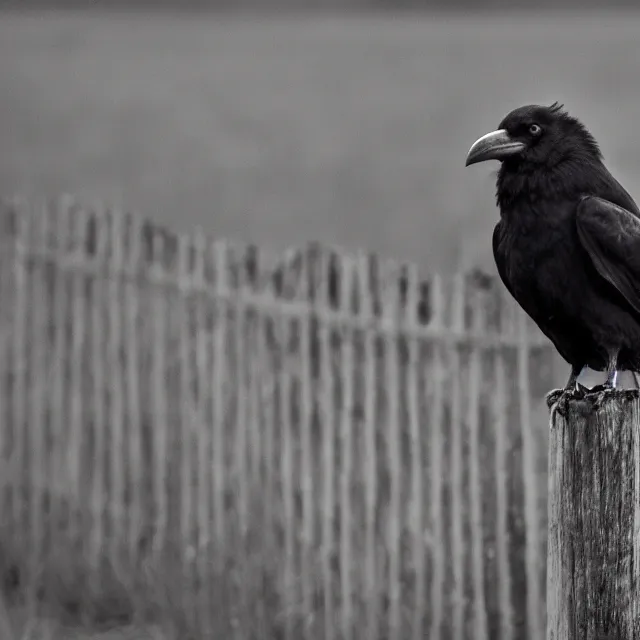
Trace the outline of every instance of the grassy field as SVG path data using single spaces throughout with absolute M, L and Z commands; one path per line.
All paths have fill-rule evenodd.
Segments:
M 213 17 L 115 16 L 66 13 L 24 15 L 0 13 L 0 191 L 71 192 L 128 206 L 184 231 L 197 224 L 216 234 L 249 239 L 281 248 L 310 238 L 367 247 L 443 269 L 487 259 L 495 211 L 493 200 L 493 167 L 464 168 L 464 157 L 473 139 L 495 126 L 506 112 L 520 103 L 561 101 L 586 121 L 601 143 L 610 166 L 634 195 L 640 196 L 636 178 L 640 169 L 636 125 L 640 111 L 640 15 L 560 17 L 463 18 L 459 17 L 237 20 L 217 20 Z

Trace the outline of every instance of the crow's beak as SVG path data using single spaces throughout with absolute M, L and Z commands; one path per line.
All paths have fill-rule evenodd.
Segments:
M 520 153 L 527 147 L 525 143 L 512 138 L 505 129 L 500 129 L 484 135 L 475 142 L 471 147 L 466 158 L 465 166 L 492 159 L 501 160 Z

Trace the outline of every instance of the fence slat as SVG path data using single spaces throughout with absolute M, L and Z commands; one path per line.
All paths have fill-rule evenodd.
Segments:
M 134 280 L 125 282 L 124 298 L 126 331 L 126 382 L 128 427 L 127 431 L 130 479 L 130 498 L 128 539 L 129 557 L 137 564 L 140 545 L 148 512 L 146 485 L 146 467 L 143 452 L 143 420 L 141 404 L 141 391 L 146 385 L 144 381 L 149 372 L 142 370 L 140 362 L 142 349 L 141 334 L 139 330 L 141 309 L 145 305 L 147 297 Z M 138 273 L 141 266 L 141 247 L 138 241 L 141 231 L 140 219 L 131 215 L 129 231 L 130 235 L 129 250 L 126 262 L 129 270 L 133 273 Z M 82 236 L 87 237 L 86 227 Z
M 509 449 L 507 427 L 507 409 L 508 405 L 505 354 L 503 350 L 497 349 L 493 353 L 494 375 L 494 392 L 491 404 L 491 418 L 494 425 L 496 445 L 495 452 L 496 520 L 496 554 L 501 640 L 513 640 L 514 636 L 513 608 L 511 600 L 511 576 L 509 564 L 509 550 L 510 542 L 508 528 L 508 461 Z
M 429 517 L 430 529 L 429 546 L 431 574 L 429 640 L 440 640 L 442 632 L 444 595 L 445 559 L 443 516 L 443 457 L 444 453 L 442 432 L 445 412 L 445 403 L 446 363 L 442 353 L 442 345 L 434 343 L 432 361 L 425 387 L 425 395 L 428 401 L 428 413 L 430 442 L 428 463 L 430 488 L 429 499 Z M 440 276 L 433 279 L 433 289 L 432 306 L 435 319 L 444 321 L 445 305 Z
M 464 636 L 465 586 L 464 574 L 465 562 L 464 525 L 464 501 L 462 479 L 463 470 L 462 433 L 462 366 L 459 348 L 453 347 L 450 352 L 451 381 L 450 388 L 451 464 L 450 468 L 451 490 L 452 539 L 453 587 L 452 599 L 453 609 L 453 640 L 462 640 Z M 465 294 L 464 279 L 460 274 L 453 278 L 451 305 L 451 326 L 461 334 L 464 330 L 464 298 Z
M 0 531 L 12 539 L 14 530 L 12 525 L 13 507 L 12 500 L 15 500 L 15 479 L 16 472 L 14 452 L 16 429 L 13 420 L 10 392 L 14 371 L 13 367 L 14 329 L 15 316 L 14 311 L 16 296 L 13 271 L 16 262 L 15 247 L 6 238 L 2 238 L 0 246 L 0 297 L 7 302 L 0 310 L 0 317 L 3 323 L 0 333 L 0 345 L 2 356 L 1 382 L 2 388 L 0 395 L 0 418 L 5 427 L 0 429 L 0 459 L 4 469 L 0 473 L 0 512 L 6 514 Z M 0 201 L 0 233 L 4 232 L 7 221 L 14 214 L 11 203 Z
M 178 382 L 180 403 L 179 410 L 179 425 L 172 437 L 172 445 L 180 450 L 180 491 L 179 495 L 180 541 L 184 548 L 180 556 L 180 567 L 184 586 L 180 591 L 181 603 L 187 619 L 195 618 L 194 600 L 189 591 L 194 582 L 194 563 L 187 555 L 186 550 L 195 546 L 194 523 L 194 455 L 193 442 L 196 429 L 194 422 L 195 411 L 192 388 L 192 374 L 194 355 L 192 346 L 193 302 L 193 293 L 183 294 L 183 288 L 191 279 L 190 261 L 192 248 L 191 237 L 183 233 L 178 236 L 176 275 L 179 290 L 182 294 L 175 302 L 177 307 L 178 337 Z
M 28 431 L 26 427 L 27 377 L 27 331 L 29 315 L 28 295 L 29 279 L 26 246 L 32 215 L 25 215 L 17 219 L 18 229 L 14 269 L 15 305 L 14 309 L 12 375 L 13 379 L 12 410 L 12 422 L 14 438 L 13 468 L 15 471 L 11 480 L 13 485 L 12 504 L 13 502 L 12 534 L 27 530 L 24 522 L 25 496 L 28 504 L 28 487 L 24 471 L 26 467 L 26 458 L 28 447 Z M 63 420 L 61 411 L 63 403 L 61 397 L 64 393 L 64 375 L 54 377 L 57 405 L 56 415 L 60 424 Z M 58 332 L 58 349 L 55 363 L 60 375 L 65 351 Z M 65 300 L 61 294 L 56 310 L 59 311 Z
M 300 382 L 300 442 L 301 446 L 300 481 L 302 496 L 301 574 L 302 584 L 304 626 L 303 635 L 305 640 L 311 638 L 311 624 L 314 618 L 313 587 L 313 559 L 315 536 L 314 501 L 315 495 L 314 490 L 315 458 L 313 450 L 313 415 L 312 382 L 314 371 L 313 357 L 318 354 L 312 354 L 311 329 L 312 324 L 317 328 L 314 317 L 310 318 L 299 318 L 300 338 L 298 364 L 298 370 Z M 309 264 L 303 265 L 303 279 L 308 278 Z M 313 336 L 317 339 L 317 330 Z
M 270 406 L 273 393 L 273 375 L 269 375 L 272 362 L 269 351 L 269 331 L 271 327 L 270 318 L 260 310 L 256 310 L 256 335 L 255 358 L 256 364 L 253 368 L 256 402 L 256 423 L 252 430 L 253 436 L 251 447 L 253 458 L 255 462 L 255 487 L 260 487 L 258 504 L 256 506 L 256 516 L 257 524 L 263 531 L 261 543 L 256 551 L 256 559 L 262 563 L 262 579 L 260 585 L 264 594 L 268 590 L 273 557 L 272 551 L 274 546 L 271 514 L 273 513 L 273 484 L 272 480 L 273 470 L 273 412 Z M 256 614 L 260 628 L 267 629 L 267 605 L 264 598 L 258 598 Z M 264 255 L 260 261 L 264 263 Z M 266 286 L 267 292 L 269 288 L 268 282 Z
M 537 487 L 535 466 L 537 457 L 537 444 L 534 436 L 531 418 L 529 368 L 529 355 L 527 329 L 527 316 L 519 312 L 518 325 L 520 344 L 517 357 L 518 379 L 519 417 L 522 441 L 524 499 L 526 534 L 525 558 L 527 593 L 527 618 L 528 636 L 530 640 L 536 640 L 542 637 L 544 626 L 544 618 L 541 597 L 541 556 L 537 495 Z
M 322 412 L 321 429 L 323 446 L 322 459 L 323 464 L 322 531 L 322 567 L 324 611 L 324 634 L 325 640 L 334 640 L 335 634 L 334 591 L 332 561 L 332 556 L 334 552 L 334 517 L 335 499 L 334 482 L 336 470 L 335 455 L 335 438 L 336 434 L 335 419 L 335 383 L 333 375 L 333 359 L 332 342 L 336 334 L 328 324 L 322 323 L 319 330 L 320 346 L 322 397 Z
M 84 370 L 86 361 L 84 348 L 86 332 L 86 279 L 84 274 L 69 273 L 71 297 L 71 338 L 70 385 L 71 389 L 70 402 L 70 416 L 67 467 L 69 471 L 69 486 L 74 487 L 76 505 L 71 520 L 71 538 L 80 550 L 83 546 L 83 535 L 87 518 L 84 513 L 86 497 L 85 487 L 86 457 L 84 453 L 86 433 L 83 423 L 84 407 Z M 66 240 L 74 244 L 76 238 L 83 228 L 87 217 L 75 207 L 73 211 L 67 210 L 63 211 L 69 236 Z
M 216 306 L 213 349 L 213 399 L 214 407 L 213 436 L 214 534 L 216 545 L 216 563 L 215 567 L 217 576 L 222 576 L 225 568 L 226 526 L 225 504 L 226 480 L 225 460 L 226 440 L 226 425 L 225 398 L 227 370 L 227 321 L 229 312 L 226 301 L 220 300 Z M 216 275 L 215 290 L 224 295 L 228 290 L 227 267 L 227 245 L 221 242 L 215 249 Z M 217 590 L 216 594 L 219 598 L 216 604 L 222 611 L 226 609 L 225 594 Z
M 387 527 L 389 608 L 388 613 L 388 637 L 394 640 L 400 640 L 402 636 L 401 621 L 401 551 L 400 541 L 402 521 L 401 503 L 402 495 L 402 465 L 400 449 L 400 401 L 398 340 L 388 336 L 385 341 L 384 363 L 385 367 L 385 382 L 387 393 L 387 421 L 385 439 L 386 439 L 389 471 L 390 490 Z M 389 312 L 397 323 L 397 316 L 394 312 L 398 307 L 398 290 L 388 286 L 383 293 L 382 307 L 384 312 Z M 394 272 L 395 265 L 389 261 L 383 270 L 383 283 L 387 281 L 386 272 Z
M 166 296 L 162 290 L 155 288 L 152 293 L 151 307 L 153 339 L 151 373 L 153 384 L 153 409 L 151 420 L 154 429 L 153 448 L 153 467 L 154 487 L 153 485 L 155 519 L 153 533 L 153 549 L 156 556 L 166 551 L 169 520 L 169 505 L 167 491 L 169 422 L 167 412 L 167 391 L 166 386 L 167 364 L 166 352 L 168 345 L 167 317 L 169 313 Z M 161 262 L 165 249 L 162 237 L 156 236 L 153 240 L 151 251 L 153 265 L 152 269 L 159 273 L 162 269 Z
M 273 341 L 278 329 L 277 324 L 278 318 L 260 312 L 259 344 L 259 360 L 271 375 L 261 375 L 260 388 L 263 409 L 262 428 L 263 435 L 261 443 L 264 492 L 263 513 L 263 522 L 265 543 L 263 556 L 265 567 L 263 578 L 263 587 L 265 592 L 274 587 L 273 583 L 281 572 L 281 568 L 278 563 L 282 558 L 276 556 L 279 543 L 276 535 L 277 519 L 277 492 L 279 469 L 279 457 L 276 452 L 277 392 L 278 394 L 277 377 L 278 357 L 285 357 L 282 348 L 273 350 Z
M 411 445 L 411 515 L 413 539 L 413 556 L 412 561 L 415 578 L 415 589 L 413 609 L 412 634 L 413 640 L 423 640 L 426 596 L 425 550 L 424 497 L 423 493 L 424 479 L 424 471 L 420 417 L 420 403 L 418 367 L 422 364 L 420 345 L 415 338 L 408 337 L 407 386 L 407 405 L 409 433 Z M 410 267 L 407 272 L 408 291 L 407 306 L 409 313 L 406 317 L 408 326 L 415 324 L 418 301 L 419 274 L 416 267 Z
M 341 615 L 342 640 L 350 640 L 353 636 L 353 588 L 351 580 L 352 568 L 352 532 L 353 528 L 351 499 L 353 458 L 353 438 L 354 392 L 353 385 L 354 363 L 354 333 L 346 328 L 341 335 L 341 355 L 342 397 L 339 433 L 340 465 L 340 543 L 340 589 L 342 601 Z M 349 293 L 352 289 L 355 278 L 354 263 L 347 259 L 342 262 L 343 269 L 341 281 L 343 295 L 341 302 L 342 308 L 349 303 Z
M 211 561 L 211 533 L 212 505 L 211 442 L 213 413 L 211 403 L 211 352 L 209 340 L 210 335 L 208 326 L 212 310 L 203 296 L 198 296 L 195 301 L 194 320 L 195 325 L 197 394 L 195 409 L 197 420 L 197 427 L 194 434 L 197 448 L 197 503 L 196 524 L 197 532 L 193 545 L 193 556 L 188 559 L 195 564 L 195 578 L 199 587 L 197 610 L 198 627 L 202 629 L 212 629 L 214 622 L 212 614 L 211 572 L 213 567 Z M 194 278 L 204 285 L 207 245 L 205 235 L 199 232 L 195 237 L 194 244 L 196 259 L 194 269 Z
M 121 212 L 117 211 L 112 213 L 110 229 L 110 239 L 111 253 L 109 263 L 109 281 L 108 294 L 109 324 L 107 354 L 109 405 L 110 467 L 110 486 L 108 515 L 110 523 L 110 550 L 112 562 L 117 562 L 123 539 L 122 535 L 126 528 L 127 507 L 126 502 L 126 468 L 123 464 L 123 457 L 125 441 L 125 426 L 124 399 L 122 361 L 123 346 L 122 337 L 122 290 L 119 276 L 123 265 L 122 218 Z
M 47 305 L 41 303 L 47 299 L 47 273 L 49 265 L 36 262 L 33 266 L 30 279 L 29 319 L 27 343 L 30 357 L 27 367 L 29 375 L 28 422 L 22 427 L 29 432 L 30 445 L 29 449 L 30 465 L 28 472 L 31 496 L 30 549 L 30 574 L 36 577 L 44 557 L 44 547 L 47 543 L 44 528 L 47 524 L 44 520 L 43 513 L 46 503 L 52 499 L 52 488 L 49 481 L 46 436 L 46 397 L 48 388 L 46 348 L 48 328 Z M 33 222 L 45 236 L 49 221 L 48 215 L 39 215 Z M 79 456 L 69 462 L 74 465 Z M 39 581 L 35 579 L 34 586 Z
M 472 347 L 469 357 L 467 395 L 467 425 L 469 440 L 469 478 L 471 522 L 472 570 L 473 580 L 473 619 L 474 637 L 478 640 L 487 640 L 488 635 L 484 578 L 484 532 L 482 518 L 482 481 L 480 471 L 481 460 L 480 437 L 480 390 L 482 371 L 481 353 L 478 348 Z M 483 301 L 478 292 L 471 292 L 472 327 L 474 332 L 481 333 L 485 327 Z
M 281 330 L 283 350 L 280 369 L 278 373 L 279 396 L 280 442 L 282 454 L 280 485 L 284 509 L 282 515 L 284 522 L 284 601 L 286 605 L 287 614 L 284 621 L 285 631 L 285 640 L 293 640 L 293 616 L 291 612 L 295 609 L 296 595 L 294 588 L 296 579 L 295 570 L 295 526 L 286 526 L 286 523 L 295 523 L 294 502 L 293 455 L 293 436 L 291 416 L 291 394 L 292 390 L 288 348 L 291 336 L 291 319 L 283 315 L 279 320 Z
M 249 395 L 247 381 L 247 369 L 250 365 L 248 361 L 250 355 L 247 351 L 247 345 L 249 337 L 249 330 L 247 312 L 241 296 L 237 296 L 234 307 L 235 321 L 235 333 L 236 385 L 237 404 L 236 410 L 235 448 L 234 457 L 235 475 L 237 479 L 238 509 L 240 536 L 239 540 L 244 548 L 248 531 L 248 523 L 249 513 L 247 483 L 243 480 L 248 477 L 247 460 L 248 426 L 247 421 L 248 417 L 247 402 Z
M 105 359 L 105 317 L 106 283 L 104 278 L 94 278 L 91 282 L 92 305 L 91 310 L 91 337 L 92 393 L 94 449 L 93 453 L 95 460 L 92 471 L 91 512 L 92 532 L 90 555 L 93 566 L 99 566 L 104 546 L 104 514 L 106 507 L 106 489 L 105 491 L 107 443 L 106 433 L 107 427 Z M 96 231 L 96 259 L 102 258 L 105 254 L 108 241 L 105 221 L 102 216 L 95 214 L 90 217 L 95 221 Z M 98 587 L 101 581 L 97 571 L 93 579 Z M 60 317 L 65 317 L 63 311 Z
M 379 602 L 380 597 L 379 586 L 377 525 L 376 517 L 379 494 L 378 489 L 379 467 L 377 436 L 379 432 L 379 420 L 377 396 L 377 371 L 375 350 L 377 345 L 374 328 L 364 331 L 363 342 L 363 355 L 364 397 L 363 418 L 365 461 L 362 465 L 362 482 L 365 487 L 365 543 L 364 578 L 367 596 L 366 617 L 366 639 L 378 640 L 380 615 Z M 363 251 L 358 257 L 358 275 L 361 283 L 368 282 L 369 258 Z M 373 316 L 373 300 L 366 297 L 363 303 L 363 313 L 369 317 Z

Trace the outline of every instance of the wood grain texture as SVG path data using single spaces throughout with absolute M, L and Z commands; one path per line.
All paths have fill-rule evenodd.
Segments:
M 547 578 L 547 640 L 640 640 L 640 534 L 640 397 L 637 391 L 621 390 L 605 396 L 600 406 L 596 408 L 590 395 L 570 402 L 565 416 L 552 411 L 549 451 L 549 524 Z

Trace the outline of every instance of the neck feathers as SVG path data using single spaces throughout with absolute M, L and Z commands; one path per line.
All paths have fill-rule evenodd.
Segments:
M 599 175 L 600 160 L 593 157 L 578 156 L 554 164 L 544 165 L 522 162 L 517 164 L 503 163 L 498 173 L 496 196 L 498 206 L 503 213 L 520 200 L 532 204 L 548 201 L 570 201 L 577 200 L 583 195 L 591 190 Z

